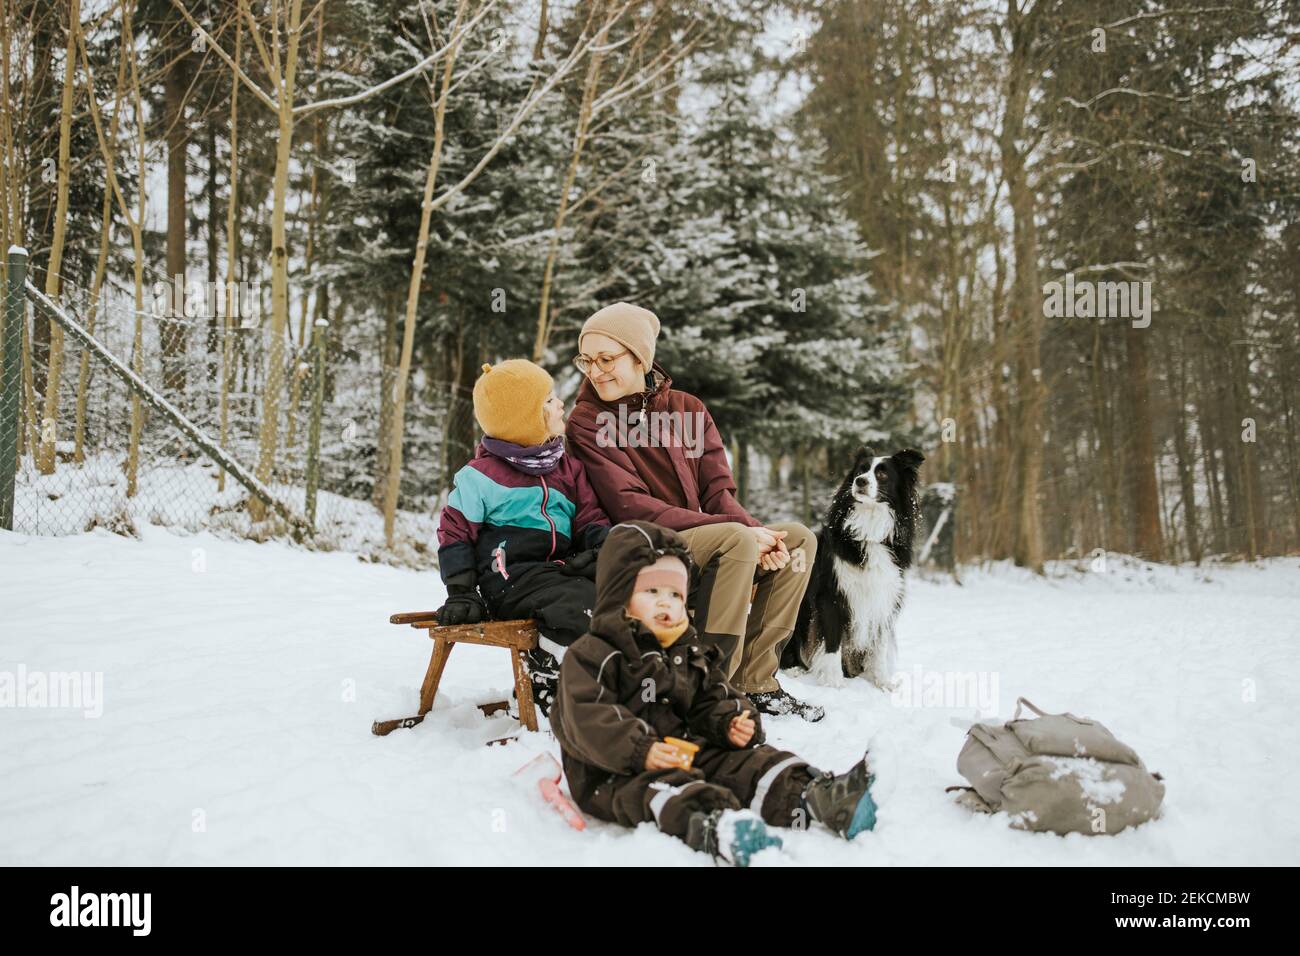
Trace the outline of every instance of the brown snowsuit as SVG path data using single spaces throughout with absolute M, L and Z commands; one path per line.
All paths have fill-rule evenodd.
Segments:
M 693 627 L 665 649 L 646 627 L 624 613 L 639 571 L 665 554 L 675 555 L 691 568 L 690 551 L 678 533 L 646 522 L 630 521 L 614 526 L 601 548 L 597 566 L 597 598 L 589 632 L 570 646 L 561 666 L 558 697 L 550 716 L 551 728 L 562 748 L 565 774 L 577 805 L 596 818 L 631 826 L 652 819 L 663 832 L 684 837 L 691 812 L 749 807 L 775 826 L 803 826 L 801 793 L 816 772 L 794 754 L 765 745 L 762 725 L 753 703 L 725 679 L 718 647 L 701 645 Z M 670 735 L 699 744 L 692 769 L 645 770 L 645 759 L 650 746 Z M 748 747 L 736 748 L 725 738 L 731 721 L 746 709 L 758 727 Z

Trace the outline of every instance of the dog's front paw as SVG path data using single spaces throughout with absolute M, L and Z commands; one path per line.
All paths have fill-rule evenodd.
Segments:
M 831 687 L 844 687 L 845 681 L 840 655 L 828 653 L 822 650 L 812 664 L 808 673 L 821 685 Z
M 873 674 L 869 678 L 872 684 L 886 693 L 891 695 L 902 686 L 902 678 L 898 675 L 888 678 Z

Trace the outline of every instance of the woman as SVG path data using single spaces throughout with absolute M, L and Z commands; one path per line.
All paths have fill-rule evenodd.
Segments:
M 652 522 L 682 533 L 698 566 L 707 570 L 694 600 L 694 616 L 703 640 L 714 640 L 725 651 L 727 678 L 750 697 L 759 711 L 769 714 L 795 714 L 809 721 L 821 720 L 823 710 L 788 695 L 776 679 L 780 650 L 792 632 L 815 556 L 816 538 L 802 523 L 761 524 L 735 498 L 736 486 L 716 427 L 700 399 L 672 388 L 668 373 L 653 360 L 660 323 L 651 311 L 626 303 L 615 303 L 596 312 L 582 327 L 576 364 L 586 375 L 567 427 L 570 446 L 583 462 L 601 505 L 615 522 L 634 519 Z

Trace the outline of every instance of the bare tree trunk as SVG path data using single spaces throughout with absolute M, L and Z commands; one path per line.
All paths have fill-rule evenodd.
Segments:
M 214 289 L 218 280 L 218 266 L 220 217 L 218 212 L 217 165 L 218 155 L 215 123 L 209 117 L 206 121 L 206 154 L 207 176 L 206 184 L 207 214 L 206 230 L 207 236 L 207 280 L 209 289 Z M 221 333 L 220 310 L 214 307 L 209 315 L 204 349 L 206 369 L 205 383 L 216 383 L 219 374 L 216 356 L 220 347 Z
M 1038 247 L 1033 195 L 1022 173 L 1007 178 L 1013 206 L 1015 266 L 1012 300 L 1012 325 L 1017 335 L 1016 360 L 1017 407 L 1016 424 L 1020 467 L 1016 492 L 1015 542 L 1012 554 L 1017 564 L 1039 573 L 1043 571 L 1043 547 L 1039 498 L 1043 450 L 1041 417 L 1044 394 L 1040 354 L 1043 318 L 1041 304 L 1041 285 L 1038 278 Z
M 738 436 L 733 439 L 732 447 L 733 451 L 735 477 L 737 482 L 737 497 L 743 506 L 748 500 L 750 489 L 749 454 L 749 445 Z
M 112 192 L 106 180 L 104 188 L 103 206 L 101 215 L 100 242 L 87 317 L 86 329 L 89 334 L 94 334 L 101 291 L 105 273 L 111 237 L 111 214 Z M 88 350 L 82 349 L 80 357 L 74 430 L 74 460 L 80 463 L 84 461 L 85 420 L 87 409 L 90 372 L 90 356 Z M 115 108 L 115 120 L 121 109 Z M 120 100 L 120 88 L 118 94 Z
M 1244 488 L 1240 434 L 1240 408 L 1234 399 L 1230 333 L 1219 332 L 1216 352 L 1212 356 L 1215 364 L 1213 382 L 1218 447 L 1222 471 L 1223 498 L 1226 515 L 1226 528 L 1229 548 L 1246 555 L 1250 550 L 1248 513 Z
M 172 36 L 182 38 L 173 41 L 168 52 L 172 60 L 164 76 L 164 101 L 163 118 L 168 154 L 166 251 L 167 279 L 169 283 L 180 277 L 180 289 L 184 289 L 187 258 L 186 251 L 187 216 L 187 150 L 189 137 L 185 116 L 186 97 L 190 78 L 189 59 L 182 54 L 188 34 L 179 18 L 173 15 L 169 19 Z M 163 392 L 174 394 L 184 391 L 186 383 L 185 363 L 188 334 L 183 295 L 174 298 L 166 318 L 159 321 L 163 366 Z
M 450 94 L 451 80 L 460 44 L 460 27 L 468 2 L 460 0 L 452 27 L 453 46 L 444 65 L 440 92 L 435 107 L 435 133 L 422 198 L 420 225 L 408 289 L 401 350 L 393 399 L 392 433 L 388 450 L 390 457 L 384 503 L 385 541 L 390 548 L 394 543 L 395 520 L 402 465 L 402 446 L 404 430 L 405 395 L 413 348 L 416 317 L 423 275 L 431 219 L 433 194 L 441 158 L 445 125 L 445 113 Z
M 58 28 L 57 8 L 52 5 L 42 10 L 33 7 L 29 14 L 27 30 L 19 33 L 20 45 L 18 52 L 21 66 L 28 78 L 24 92 L 27 107 L 24 126 L 25 137 L 21 147 L 25 167 L 44 169 L 47 162 L 58 166 L 58 138 L 45 135 L 56 123 L 53 70 Z M 24 405 L 28 453 L 35 457 L 41 440 L 42 420 L 41 397 L 47 394 L 51 329 L 47 315 L 35 309 L 24 342 Z M 42 264 L 43 243 L 54 231 L 55 192 L 42 178 L 33 183 L 24 183 L 22 191 L 28 208 L 28 221 L 34 245 L 30 250 L 29 273 L 33 282 L 44 286 L 48 281 L 48 263 Z
M 1226 523 L 1219 480 L 1217 459 L 1218 431 L 1216 408 L 1212 398 L 1207 396 L 1209 384 L 1205 347 L 1203 342 L 1200 352 L 1197 410 L 1198 430 L 1201 440 L 1202 462 L 1210 505 L 1214 553 L 1222 554 L 1228 550 Z
M 582 154 L 587 141 L 592 115 L 592 107 L 599 82 L 603 53 L 597 52 L 591 56 L 583 86 L 570 161 L 561 189 L 560 201 L 552 227 L 547 254 L 544 264 L 536 333 L 532 358 L 533 362 L 541 362 L 544 357 L 551 326 L 550 300 L 554 269 L 559 250 L 564 225 Z M 598 41 L 603 46 L 614 15 L 602 27 Z M 588 16 L 594 16 L 599 6 L 597 2 Z
M 1249 360 L 1248 347 L 1244 342 L 1245 331 L 1237 320 L 1234 324 L 1233 343 L 1229 363 L 1231 374 L 1231 392 L 1234 409 L 1234 432 L 1240 467 L 1244 530 L 1243 537 L 1248 558 L 1253 559 L 1269 550 L 1265 503 L 1261 485 L 1257 439 L 1249 440 L 1246 434 L 1246 419 L 1252 420 L 1258 428 L 1258 417 L 1255 413 L 1248 377 Z
M 12 245 L 25 246 L 25 232 L 22 214 L 22 183 L 18 168 L 17 147 L 15 141 L 14 112 L 8 108 L 0 110 L 0 147 L 3 151 L 3 168 L 5 175 L 0 201 L 3 206 L 3 246 L 0 250 L 7 268 L 8 248 Z M 9 0 L 0 0 L 5 4 L 4 15 L 0 15 L 0 101 L 7 105 L 14 103 L 10 81 L 12 48 L 11 19 L 9 15 Z M 21 429 L 18 436 L 21 442 Z
M 234 292 L 242 307 L 243 303 L 236 284 L 239 250 L 237 220 L 238 202 L 238 101 L 239 79 L 232 75 L 229 128 L 230 142 L 229 193 L 226 216 L 226 290 Z M 237 309 L 233 308 L 228 297 L 222 324 L 222 365 L 219 402 L 220 406 L 220 442 L 224 449 L 228 440 L 229 394 L 233 371 L 233 339 Z M 236 35 L 234 61 L 240 64 L 242 49 L 242 24 L 236 12 L 234 26 Z M 218 491 L 224 491 L 226 473 L 223 467 L 218 474 Z
M 1043 450 L 1042 411 L 1045 391 L 1041 362 L 1041 344 L 1044 320 L 1038 266 L 1039 250 L 1034 192 L 1028 177 L 1029 148 L 1021 143 L 1027 137 L 1026 122 L 1033 84 L 1039 80 L 1040 66 L 1034 53 L 1042 27 L 1043 3 L 1021 10 L 1009 0 L 1005 28 L 1011 39 L 1005 85 L 1004 110 L 998 140 L 1002 171 L 1012 208 L 1014 273 L 1010 303 L 1010 324 L 1015 336 L 1017 483 L 1016 489 L 1013 556 L 1017 564 L 1041 573 L 1043 569 L 1043 545 L 1039 498 Z
M 137 208 L 135 217 L 130 220 L 133 248 L 134 310 L 132 353 L 132 370 L 143 379 L 144 252 L 142 232 L 146 214 L 146 189 L 137 187 Z M 145 141 L 145 119 L 142 103 L 141 85 L 134 49 L 134 37 L 129 0 L 122 0 L 124 57 L 129 55 L 136 135 L 138 182 L 143 184 L 147 175 Z M 144 421 L 144 408 L 139 394 L 133 391 L 131 403 L 131 422 L 126 472 L 128 497 L 134 497 L 138 490 L 137 485 L 140 455 L 140 445 Z
M 68 204 L 70 139 L 75 86 L 74 81 L 77 43 L 80 27 L 80 0 L 70 0 L 67 8 L 68 22 L 65 67 L 60 112 L 57 178 L 53 236 L 46 275 L 45 294 L 57 304 L 60 295 L 62 260 L 65 239 Z M 50 327 L 49 356 L 41 431 L 41 440 L 36 458 L 39 471 L 45 475 L 55 471 L 59 391 L 63 360 L 63 329 L 55 323 Z
M 1003 293 L 1005 263 L 999 250 L 995 246 L 995 263 L 1000 274 L 995 290 L 992 320 L 995 342 L 991 387 L 995 421 L 988 454 L 993 454 L 993 448 L 1010 466 L 992 470 L 992 481 L 997 484 L 991 490 L 991 520 L 986 522 L 989 535 L 983 552 L 992 559 L 1009 558 L 1012 554 L 1014 517 L 1012 511 L 1015 483 L 1015 468 L 1018 464 L 1017 449 L 1012 437 L 1013 421 L 1009 385 L 1003 370 L 1010 367 L 1012 330 Z
M 797 484 L 800 494 L 800 520 L 806 524 L 810 524 L 810 492 L 808 488 L 808 477 L 806 471 L 807 452 L 803 444 L 794 446 L 793 453 L 793 471 L 792 476 Z
M 1125 377 L 1130 435 L 1128 461 L 1130 470 L 1129 485 L 1134 516 L 1134 552 L 1141 557 L 1156 561 L 1163 560 L 1163 543 L 1160 520 L 1160 508 L 1156 479 L 1146 344 L 1147 329 L 1129 328 L 1125 331 L 1127 366 Z
M 1194 460 L 1188 442 L 1186 429 L 1187 425 L 1186 336 L 1180 339 L 1176 381 L 1175 447 L 1178 460 L 1180 491 L 1182 497 L 1186 544 L 1189 558 L 1199 566 L 1202 558 L 1197 510 L 1195 499 Z
M 390 448 L 398 358 L 396 333 L 398 300 L 396 291 L 390 289 L 384 300 L 385 318 L 385 331 L 381 354 L 380 409 L 376 449 L 375 468 L 371 500 L 377 510 L 382 510 L 387 492 L 388 472 L 391 462 Z
M 1100 466 L 1101 507 L 1104 519 L 1104 533 L 1101 546 L 1109 550 L 1126 550 L 1130 547 L 1127 526 L 1123 518 L 1121 473 L 1125 457 L 1115 435 L 1114 418 L 1108 399 L 1113 392 L 1109 381 L 1101 322 L 1094 323 L 1091 384 L 1095 426 L 1098 438 L 1096 453 Z
M 131 232 L 133 253 L 134 313 L 132 348 L 132 370 L 142 378 L 143 364 L 143 331 L 142 318 L 144 311 L 143 278 L 144 256 L 142 232 L 146 214 L 146 188 L 136 189 L 137 208 L 134 216 L 121 190 L 114 166 L 115 145 L 105 135 L 99 113 L 92 68 L 86 50 L 84 38 L 78 36 L 78 48 L 87 80 L 89 110 L 114 196 Z M 122 24 L 118 81 L 118 90 L 124 89 L 126 66 L 130 67 L 131 87 L 136 133 L 136 150 L 139 181 L 143 183 L 147 174 L 145 159 L 145 126 L 140 81 L 135 53 L 132 14 L 133 4 L 127 0 L 120 0 Z M 136 495 L 139 461 L 139 445 L 143 427 L 143 411 L 140 395 L 132 390 L 129 445 L 124 469 L 127 480 L 127 497 Z M 121 111 L 120 105 L 114 116 L 113 131 Z
M 537 36 L 532 54 L 533 61 L 537 62 L 543 58 L 545 51 L 545 46 L 549 25 L 548 0 L 541 0 L 538 23 Z
M 1300 362 L 1296 361 L 1298 352 L 1297 343 L 1291 335 L 1283 333 L 1279 337 L 1284 339 L 1282 355 L 1286 357 L 1280 364 L 1281 370 L 1281 394 L 1283 405 L 1284 442 L 1286 452 L 1287 484 L 1291 507 L 1292 531 L 1293 541 L 1300 547 L 1300 454 L 1297 450 L 1296 430 L 1297 422 L 1294 387 L 1297 373 L 1300 373 Z M 1290 265 L 1290 303 L 1293 317 L 1300 325 L 1300 222 L 1293 222 L 1283 230 L 1286 260 Z
M 282 70 L 278 41 L 271 46 L 271 67 L 277 81 L 278 136 L 273 184 L 272 233 L 272 319 L 269 350 L 266 362 L 266 379 L 262 395 L 262 417 L 259 433 L 259 453 L 256 476 L 264 485 L 270 486 L 278 448 L 280 410 L 285 370 L 285 340 L 289 314 L 288 265 L 286 205 L 294 123 L 293 109 L 300 39 L 302 34 L 301 12 L 302 0 L 275 0 L 273 9 L 286 25 L 286 51 Z M 265 506 L 258 498 L 250 496 L 249 509 L 254 522 L 265 518 Z M 247 13 L 247 0 L 239 1 Z

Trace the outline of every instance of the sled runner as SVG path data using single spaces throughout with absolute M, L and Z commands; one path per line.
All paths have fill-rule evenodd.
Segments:
M 432 656 L 421 687 L 419 711 L 415 716 L 373 722 L 372 734 L 383 736 L 396 729 L 413 727 L 420 723 L 432 707 L 447 660 L 456 643 L 468 643 L 510 649 L 521 726 L 532 732 L 538 729 L 532 693 L 532 685 L 527 671 L 525 653 L 537 646 L 538 634 L 535 622 L 531 620 L 492 621 L 475 624 L 439 626 L 434 611 L 394 613 L 389 619 L 392 624 L 406 624 L 426 632 L 433 642 Z M 486 715 L 504 708 L 504 702 L 480 705 Z

